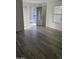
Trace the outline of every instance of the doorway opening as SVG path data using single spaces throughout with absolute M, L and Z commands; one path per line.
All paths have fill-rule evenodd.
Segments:
M 37 8 L 36 7 L 32 7 L 31 12 L 31 16 L 30 25 L 32 25 L 36 26 L 37 24 Z
M 32 27 L 43 26 L 43 22 L 44 22 L 42 18 L 43 18 L 42 13 L 42 7 L 29 6 L 27 6 L 23 8 L 24 16 L 24 29 L 27 29 Z

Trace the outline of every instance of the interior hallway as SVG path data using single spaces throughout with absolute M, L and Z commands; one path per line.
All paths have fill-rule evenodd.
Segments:
M 53 29 L 46 27 L 48 28 L 42 27 L 36 27 L 35 26 L 31 27 L 31 28 L 26 30 L 23 32 L 17 32 L 16 35 L 16 57 L 22 57 L 20 58 L 24 57 L 26 59 L 62 59 L 62 35 L 61 31 L 60 31 Z
M 43 3 L 41 2 L 45 0 L 40 1 L 42 0 L 36 0 L 36 2 L 33 0 L 30 1 L 31 0 L 27 0 L 30 2 L 29 3 L 25 0 L 23 4 L 22 3 L 23 0 L 16 0 L 16 57 L 20 59 L 24 59 L 22 58 L 29 59 L 62 59 L 62 28 L 61 24 L 62 26 L 62 22 L 61 15 L 62 15 L 61 8 L 61 0 L 46 0 L 48 1 Z M 31 14 L 31 7 L 34 6 L 38 7 L 37 9 L 37 13 L 40 9 L 41 13 L 40 11 L 40 17 L 37 17 L 37 25 L 38 25 L 40 26 L 38 27 L 34 26 L 36 25 L 30 26 Z M 23 25 L 26 24 L 26 29 L 24 29 L 25 26 Z M 37 6 L 41 6 L 43 8 L 41 8 Z M 46 27 L 42 27 L 40 25 L 42 25 Z M 38 12 L 37 16 L 39 14 Z M 30 3 L 31 2 L 33 3 Z

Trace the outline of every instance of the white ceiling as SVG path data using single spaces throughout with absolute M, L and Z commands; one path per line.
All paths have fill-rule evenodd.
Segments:
M 36 3 L 37 4 L 44 3 L 48 0 L 23 0 L 23 3 Z
M 34 6 L 40 6 L 41 4 L 45 4 L 45 3 L 49 2 L 53 3 L 51 2 L 59 2 L 63 3 L 61 1 L 63 0 L 23 0 L 23 6 L 29 5 Z
M 30 6 L 37 6 L 35 7 L 43 6 L 40 4 L 43 4 L 47 2 L 47 0 L 23 0 L 23 7 L 25 7 L 29 5 Z
M 59 1 L 59 2 L 63 0 L 23 0 L 23 3 L 33 3 L 38 4 L 50 2 Z

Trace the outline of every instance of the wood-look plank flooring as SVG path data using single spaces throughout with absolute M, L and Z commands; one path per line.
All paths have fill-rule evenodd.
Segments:
M 23 59 L 21 58 L 28 59 L 62 59 L 62 32 L 57 30 L 43 27 L 31 27 L 31 28 L 26 30 L 22 32 L 17 32 L 16 35 L 16 57 L 20 59 L 20 58 Z

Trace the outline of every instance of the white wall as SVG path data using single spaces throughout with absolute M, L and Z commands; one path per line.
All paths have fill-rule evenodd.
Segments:
M 46 26 L 46 13 L 47 5 L 43 3 L 42 6 L 42 14 L 43 26 Z
M 50 0 L 52 1 L 49 0 L 47 3 L 47 13 L 46 17 L 47 15 L 46 20 L 46 26 L 52 28 L 62 31 L 62 25 L 63 24 L 54 22 L 54 15 L 55 17 L 54 12 L 54 7 L 57 6 L 61 5 L 62 1 L 63 0 L 52 0 L 54 1 Z M 58 19 L 58 21 L 59 21 L 59 20 Z
M 16 31 L 23 31 L 24 29 L 23 16 L 23 9 L 22 4 L 22 0 L 16 0 Z
M 31 14 L 31 7 L 30 6 L 27 6 L 23 7 L 24 20 L 24 29 L 26 29 L 30 28 L 30 24 Z
M 45 19 L 46 18 L 46 26 L 52 28 L 62 31 L 62 23 L 57 23 L 57 22 L 61 22 L 60 19 L 58 20 L 58 18 L 59 16 L 58 17 L 56 16 L 56 18 L 55 18 L 55 15 L 54 15 L 54 9 L 56 6 L 62 5 L 61 3 L 62 3 L 62 0 L 47 0 L 47 5 L 33 4 L 33 3 L 25 3 L 24 6 L 31 6 L 32 8 L 33 6 L 37 6 L 37 7 L 40 6 L 44 8 L 42 9 L 42 19 Z M 32 18 L 29 16 L 29 7 L 26 7 L 24 9 L 26 14 L 25 14 L 26 16 L 24 16 L 24 19 L 27 19 L 26 23 L 27 22 L 27 26 L 29 26 L 29 23 L 28 22 L 29 22 L 30 18 Z M 45 17 L 45 11 L 46 11 L 46 17 Z M 28 12 L 26 10 L 28 10 Z M 26 17 L 26 16 L 28 16 Z M 55 20 L 56 19 L 56 21 Z M 46 10 L 45 9 L 46 9 Z M 44 10 L 45 10 L 45 11 Z M 57 20 L 58 20 L 58 21 Z M 56 22 L 57 21 L 57 22 Z

